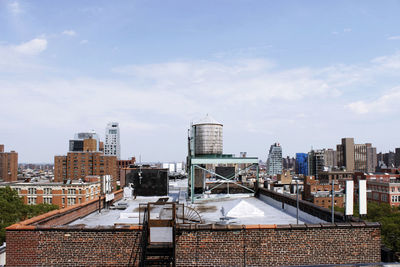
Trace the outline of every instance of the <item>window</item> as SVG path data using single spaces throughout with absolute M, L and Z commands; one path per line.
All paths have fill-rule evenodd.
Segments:
M 44 191 L 43 191 L 45 195 L 51 195 L 52 193 L 52 188 L 44 188 Z
M 28 197 L 28 205 L 35 205 L 36 203 L 36 197 Z
M 71 195 L 75 195 L 76 191 L 75 189 L 68 189 L 68 194 Z
M 65 205 L 65 197 L 63 197 L 62 200 L 62 204 Z
M 21 193 L 21 188 L 14 188 L 14 191 L 15 189 L 20 196 Z
M 76 198 L 74 197 L 68 197 L 68 206 L 73 205 L 77 204 L 76 203 Z
M 48 204 L 52 204 L 52 197 L 43 197 L 43 203 Z
M 36 195 L 36 188 L 28 188 L 28 194 L 32 195 Z

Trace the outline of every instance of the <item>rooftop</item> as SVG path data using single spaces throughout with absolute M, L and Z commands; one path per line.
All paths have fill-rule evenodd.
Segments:
M 248 194 L 234 194 L 228 195 L 224 194 L 214 195 L 209 195 L 209 199 L 198 200 L 194 205 L 186 201 L 187 179 L 170 182 L 170 192 L 168 196 L 163 196 L 145 197 L 139 196 L 135 199 L 129 198 L 124 198 L 115 204 L 122 203 L 127 204 L 127 208 L 123 210 L 113 209 L 102 209 L 101 212 L 95 212 L 73 222 L 68 225 L 83 225 L 88 227 L 103 226 L 113 226 L 129 224 L 135 225 L 139 224 L 139 203 L 155 202 L 161 198 L 168 198 L 168 202 L 176 201 L 188 207 L 195 209 L 199 214 L 204 224 L 211 224 L 250 225 L 257 224 L 296 224 L 296 218 L 282 210 Z M 158 215 L 154 213 L 161 213 L 160 210 L 152 211 L 151 217 Z M 299 223 L 309 223 L 312 221 L 299 220 Z

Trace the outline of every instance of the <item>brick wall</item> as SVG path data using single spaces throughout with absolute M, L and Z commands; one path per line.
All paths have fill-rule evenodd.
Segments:
M 177 266 L 268 266 L 291 265 L 337 264 L 352 263 L 373 263 L 380 262 L 380 230 L 379 225 L 350 224 L 342 223 L 334 225 L 322 224 L 293 226 L 249 226 L 243 227 L 239 226 L 229 229 L 223 227 L 211 229 L 180 229 L 177 239 Z
M 59 229 L 24 230 L 16 231 L 7 231 L 7 266 L 127 266 L 132 252 L 135 253 L 138 249 L 141 233 L 139 227 L 134 227 L 122 229 L 111 228 L 93 229 L 80 229 L 74 228 L 62 227 Z M 139 259 L 139 254 L 135 262 L 138 263 Z M 131 264 L 135 256 L 133 253 Z
M 236 226 L 204 225 L 191 226 L 185 225 L 180 225 L 177 230 L 176 257 L 176 266 L 245 266 L 264 266 L 367 263 L 375 263 L 380 262 L 380 225 L 373 223 L 339 223 L 334 225 L 328 224 L 296 225 L 258 225 Z M 30 266 L 34 265 L 49 266 L 53 265 L 62 266 L 127 266 L 133 250 L 132 263 L 140 241 L 141 231 L 139 226 L 85 228 L 74 226 L 65 226 L 54 228 L 42 226 L 7 231 L 7 266 Z

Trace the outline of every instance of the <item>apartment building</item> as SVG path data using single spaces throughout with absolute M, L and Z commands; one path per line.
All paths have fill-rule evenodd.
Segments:
M 101 188 L 100 177 L 91 177 L 85 182 L 75 180 L 67 184 L 63 183 L 43 183 L 39 182 L 35 183 L 33 182 L 11 183 L 1 183 L 0 187 L 10 186 L 13 189 L 17 191 L 19 196 L 23 199 L 24 203 L 30 205 L 40 204 L 44 203 L 57 205 L 61 208 L 68 207 L 76 204 L 80 204 L 94 199 L 98 199 L 101 193 Z
M 313 203 L 321 207 L 328 208 L 332 207 L 332 196 L 331 192 L 332 188 L 332 183 L 324 183 L 312 176 L 307 176 L 304 181 L 304 186 L 303 199 Z M 335 181 L 334 188 L 335 193 L 334 198 L 334 205 L 338 207 L 344 207 L 344 195 L 338 181 Z
M 0 181 L 8 182 L 12 182 L 17 181 L 18 169 L 18 153 L 14 151 L 6 152 L 4 150 L 4 145 L 0 143 Z
M 392 206 L 400 206 L 400 174 L 390 173 L 369 173 L 357 172 L 354 174 L 355 180 L 363 179 L 367 180 L 367 200 L 379 203 L 384 203 L 388 204 Z

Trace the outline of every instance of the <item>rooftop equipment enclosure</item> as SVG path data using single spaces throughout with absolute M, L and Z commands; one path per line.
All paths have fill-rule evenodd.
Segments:
M 127 173 L 126 178 L 127 184 L 132 183 L 134 190 L 134 194 L 140 196 L 163 196 L 168 195 L 169 182 L 168 179 L 168 169 L 157 169 L 141 168 L 131 169 L 130 173 Z

